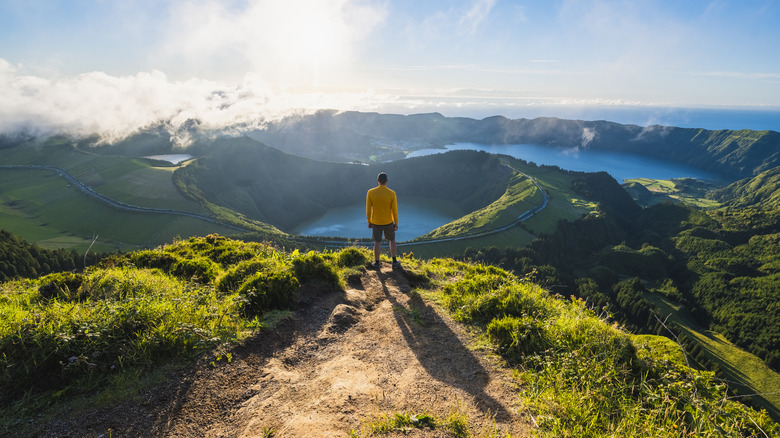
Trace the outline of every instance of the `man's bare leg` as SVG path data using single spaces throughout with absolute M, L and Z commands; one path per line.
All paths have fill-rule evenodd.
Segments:
M 397 244 L 395 240 L 393 240 L 389 242 L 390 254 L 393 259 L 395 259 L 397 254 Z
M 375 242 L 374 245 L 374 251 L 375 261 L 379 261 L 380 260 L 381 252 L 381 242 Z M 392 250 L 392 245 L 391 247 L 391 252 Z

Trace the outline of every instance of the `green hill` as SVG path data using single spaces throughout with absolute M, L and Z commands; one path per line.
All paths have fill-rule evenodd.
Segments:
M 736 182 L 711 194 L 712 198 L 720 202 L 726 203 L 727 206 L 733 208 L 743 208 L 748 207 L 764 209 L 775 209 L 780 207 L 780 167 L 776 167 L 765 171 L 751 178 L 747 178 Z
M 309 116 L 293 116 L 278 122 L 270 123 L 266 129 L 253 132 L 250 135 L 274 147 L 295 154 L 324 160 L 363 161 L 398 159 L 409 151 L 425 147 L 435 147 L 453 143 L 466 142 L 495 145 L 528 143 L 567 148 L 585 148 L 633 153 L 691 165 L 703 169 L 737 178 L 750 176 L 780 165 L 780 133 L 773 131 L 727 130 L 711 130 L 657 126 L 642 127 L 605 121 L 564 120 L 555 118 L 513 119 L 497 116 L 478 120 L 466 118 L 445 117 L 438 113 L 403 116 L 353 112 L 321 111 Z
M 121 402 L 134 394 L 133 385 L 143 384 L 143 376 L 172 362 L 206 356 L 202 369 L 230 362 L 242 338 L 272 339 L 275 328 L 268 321 L 304 306 L 313 294 L 350 294 L 344 289 L 365 274 L 369 250 L 349 248 L 334 252 L 286 253 L 264 244 L 245 243 L 211 235 L 106 260 L 102 267 L 75 274 L 54 274 L 34 280 L 5 283 L 0 291 L 0 364 L 0 415 L 5 433 L 20 437 L 47 423 L 56 426 L 59 416 Z M 456 320 L 470 328 L 514 372 L 521 415 L 533 418 L 534 433 L 540 436 L 700 436 L 722 434 L 729 436 L 780 436 L 780 426 L 764 414 L 727 398 L 724 386 L 712 374 L 688 367 L 677 345 L 657 336 L 634 336 L 588 309 L 583 301 L 564 299 L 499 268 L 444 259 L 420 260 L 405 258 L 406 272 L 379 272 L 391 282 L 408 282 L 414 289 L 406 292 L 422 306 L 436 302 Z M 465 436 L 471 425 L 462 418 L 439 419 L 428 415 L 424 425 L 448 436 Z M 424 426 L 407 418 L 411 412 L 396 417 L 412 428 Z M 411 318 L 399 320 L 414 325 L 416 307 L 406 310 Z M 419 334 L 426 329 L 422 319 L 417 326 L 408 328 Z M 174 413 L 160 417 L 172 422 Z M 286 366 L 294 369 L 296 361 L 291 359 Z M 353 436 L 372 436 L 353 430 Z M 377 285 L 379 297 L 384 297 L 381 286 Z
M 483 207 L 499 197 L 504 191 L 513 172 L 499 158 L 485 153 L 466 151 L 434 157 L 424 157 L 370 166 L 316 161 L 283 153 L 251 139 L 245 138 L 223 138 L 208 146 L 209 153 L 198 158 L 196 162 L 176 170 L 173 177 L 177 185 L 194 199 L 225 207 L 257 220 L 288 230 L 311 218 L 322 216 L 328 209 L 363 202 L 367 188 L 375 185 L 376 175 L 381 171 L 387 171 L 393 189 L 408 196 L 420 196 L 454 201 L 463 211 L 470 212 Z

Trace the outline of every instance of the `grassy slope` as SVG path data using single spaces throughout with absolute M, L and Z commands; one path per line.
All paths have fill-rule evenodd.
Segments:
M 692 320 L 684 309 L 666 299 L 660 294 L 651 294 L 647 297 L 662 310 L 664 316 L 669 315 L 668 322 L 675 324 L 697 342 L 711 359 L 721 367 L 729 382 L 729 386 L 736 388 L 740 395 L 756 395 L 750 398 L 754 404 L 768 411 L 776 418 L 780 418 L 780 374 L 768 368 L 762 360 L 732 344 L 721 335 L 711 331 L 702 329 L 699 325 Z
M 99 193 L 128 204 L 152 208 L 165 208 L 207 215 L 208 211 L 198 203 L 184 197 L 173 184 L 172 173 L 176 167 L 154 167 L 154 161 L 138 158 L 104 155 L 99 155 L 88 150 L 76 149 L 69 142 L 55 139 L 41 145 L 24 145 L 10 149 L 0 150 L 0 161 L 4 164 L 25 164 L 54 166 L 64 169 L 75 178 Z
M 123 244 L 136 245 L 160 244 L 178 235 L 185 236 L 215 232 L 232 235 L 232 230 L 204 224 L 199 225 L 191 219 L 170 218 L 166 221 L 159 215 L 144 215 L 117 211 L 105 206 L 92 208 L 96 202 L 74 192 L 61 196 L 80 201 L 55 208 L 45 208 L 55 199 L 52 192 L 63 188 L 46 184 L 35 190 L 5 195 L 8 201 L 29 200 L 24 209 L 3 206 L 4 222 L 9 223 L 9 230 L 27 239 L 47 247 L 74 247 L 84 250 L 95 231 L 109 241 L 101 249 L 119 249 Z M 267 228 L 278 235 L 278 230 L 258 224 L 247 224 L 246 219 L 221 205 L 195 202 L 181 193 L 171 177 L 176 167 L 156 167 L 148 160 L 111 155 L 101 155 L 92 150 L 77 149 L 65 139 L 52 139 L 43 144 L 29 144 L 0 151 L 0 158 L 4 164 L 36 164 L 60 167 L 101 194 L 124 203 L 153 208 L 166 208 L 208 215 L 213 214 L 228 222 L 240 223 L 249 228 Z M 560 219 L 572 219 L 593 210 L 593 206 L 579 200 L 570 190 L 571 177 L 556 170 L 531 166 L 519 160 L 503 158 L 516 170 L 536 178 L 550 195 L 550 202 L 545 211 L 523 224 L 523 228 L 464 242 L 435 244 L 426 248 L 416 247 L 415 252 L 432 256 L 444 254 L 454 255 L 466 248 L 497 245 L 524 246 L 540 233 L 551 232 Z M 502 198 L 476 213 L 447 226 L 437 232 L 443 237 L 473 233 L 473 229 L 488 230 L 502 226 L 541 202 L 541 195 L 530 181 L 518 176 Z M 414 174 L 402 165 L 391 162 L 396 185 L 411 181 Z M 498 170 L 471 169 L 453 154 L 449 154 L 445 162 L 459 172 L 494 172 Z M 452 196 L 452 190 L 437 189 L 434 182 L 423 179 L 419 186 L 442 195 Z M 106 214 L 117 215 L 110 222 L 123 225 L 110 230 L 104 225 L 95 225 L 106 218 Z M 440 157 L 425 157 L 414 162 L 418 167 L 432 161 L 439 163 Z M 248 166 L 249 175 L 258 174 L 255 166 Z M 87 219 L 77 213 L 83 211 L 91 212 Z M 483 195 L 471 198 L 484 198 L 489 190 L 482 187 Z M 27 179 L 27 186 L 38 186 L 32 179 Z M 176 224 L 177 231 L 170 230 L 168 224 Z M 142 225 L 151 229 L 155 232 L 143 231 Z M 225 197 L 217 197 L 214 202 L 224 201 Z M 133 223 L 129 228 L 124 224 L 128 220 Z M 80 218 L 72 222 L 71 215 Z M 333 181 L 330 177 L 320 181 Z M 497 179 L 490 176 L 485 181 Z M 290 156 L 287 160 L 299 160 Z M 405 192 L 411 189 L 399 187 Z M 141 222 L 135 219 L 145 216 Z M 479 161 L 485 157 L 478 154 Z M 316 164 L 306 162 L 309 167 Z M 185 185 L 186 190 L 194 187 Z
M 12 394 L 21 395 L 24 388 L 36 388 L 20 403 L 0 411 L 0 419 L 22 428 L 54 396 L 59 402 L 48 405 L 56 410 L 74 394 L 91 397 L 125 381 L 141 378 L 147 372 L 136 372 L 164 365 L 177 357 L 192 357 L 194 351 L 222 357 L 226 347 L 264 324 L 257 318 L 294 304 L 298 286 L 314 280 L 335 291 L 345 288 L 345 279 L 361 273 L 370 257 L 369 250 L 348 249 L 333 253 L 284 254 L 268 247 L 209 236 L 128 255 L 131 265 L 90 270 L 70 286 L 45 297 L 37 282 L 11 282 L 0 288 L 1 341 L 7 353 L 2 383 Z M 568 301 L 494 267 L 464 264 L 444 259 L 425 261 L 409 259 L 407 276 L 457 318 L 483 335 L 484 347 L 501 355 L 514 370 L 522 389 L 518 393 L 518 405 L 535 421 L 538 436 L 708 436 L 722 430 L 729 436 L 756 434 L 758 424 L 773 437 L 780 431 L 767 417 L 723 398 L 723 392 L 710 375 L 685 368 L 670 341 L 650 336 L 635 337 L 593 314 L 581 301 Z M 99 395 L 91 403 L 100 404 Z
M 0 175 L 0 227 L 20 236 L 45 248 L 71 248 L 83 253 L 88 248 L 95 234 L 100 236 L 92 250 L 97 251 L 133 250 L 142 247 L 152 247 L 169 242 L 178 236 L 202 235 L 212 233 L 232 234 L 235 230 L 193 218 L 160 214 L 136 213 L 115 209 L 86 195 L 68 184 L 65 179 L 50 171 L 21 169 L 17 170 L 4 170 Z
M 646 178 L 627 179 L 623 185 L 624 187 L 640 205 L 647 206 L 651 206 L 661 202 L 670 201 L 679 202 L 702 209 L 717 208 L 720 203 L 706 197 L 706 191 L 692 188 L 685 185 L 676 183 L 674 180 L 658 180 Z M 641 190 L 643 186 L 647 191 Z

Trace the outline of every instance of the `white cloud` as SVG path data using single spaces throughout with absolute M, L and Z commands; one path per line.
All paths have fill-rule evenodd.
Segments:
M 386 14 L 385 7 L 363 0 L 254 0 L 237 9 L 228 7 L 224 2 L 213 0 L 198 0 L 176 4 L 171 10 L 168 36 L 157 56 L 160 62 L 179 61 L 192 71 L 208 75 L 221 76 L 230 71 L 252 71 L 271 81 L 293 83 L 300 85 L 318 85 L 319 76 L 333 72 L 332 77 L 340 74 L 351 65 L 359 45 L 376 26 L 382 22 Z
M 126 76 L 112 76 L 102 72 L 92 72 L 76 76 L 51 79 L 19 74 L 18 69 L 1 58 L 0 61 L 0 132 L 12 132 L 23 129 L 40 134 L 65 133 L 76 136 L 100 135 L 106 140 L 116 140 L 144 128 L 164 122 L 175 132 L 191 119 L 198 120 L 203 130 L 218 129 L 239 125 L 249 128 L 294 112 L 331 108 L 339 109 L 372 108 L 374 101 L 390 99 L 376 96 L 371 92 L 347 94 L 298 93 L 293 89 L 281 89 L 270 86 L 256 75 L 248 73 L 239 85 L 228 85 L 222 82 L 194 79 L 179 81 L 171 80 L 161 71 L 144 72 Z
M 465 25 L 468 29 L 469 33 L 473 33 L 486 18 L 495 4 L 495 0 L 476 0 L 468 11 L 463 15 L 459 21 L 460 25 Z

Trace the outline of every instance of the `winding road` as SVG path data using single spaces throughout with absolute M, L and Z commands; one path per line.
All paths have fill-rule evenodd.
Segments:
M 61 168 L 45 165 L 0 165 L 0 169 L 32 169 L 53 171 L 65 178 L 75 187 L 92 198 L 118 209 L 135 212 L 177 215 L 184 216 L 206 221 L 243 232 L 252 232 L 247 229 L 219 221 L 212 217 L 184 211 L 136 206 L 115 200 L 97 192 L 77 179 Z M 516 220 L 507 225 L 477 234 L 446 238 L 412 241 L 398 242 L 399 247 L 464 240 L 490 235 L 505 231 L 534 216 L 543 210 L 548 204 L 548 195 L 537 181 L 527 174 L 523 174 L 535 184 L 543 196 L 542 204 L 519 215 Z M 314 237 L 294 236 L 290 235 L 293 240 L 306 241 L 314 241 L 327 247 L 341 247 L 358 245 L 365 246 L 372 246 L 374 242 L 365 240 L 345 240 L 341 241 L 329 240 L 322 240 Z
M 245 232 L 249 232 L 250 230 L 219 221 L 212 217 L 190 212 L 176 210 L 145 207 L 138 206 L 125 203 L 115 200 L 97 192 L 77 179 L 61 168 L 45 165 L 0 165 L 0 169 L 28 169 L 47 170 L 56 172 L 61 176 L 65 178 L 78 189 L 89 196 L 97 200 L 115 208 L 127 211 L 146 213 L 166 214 L 184 216 L 206 221 L 222 226 Z

